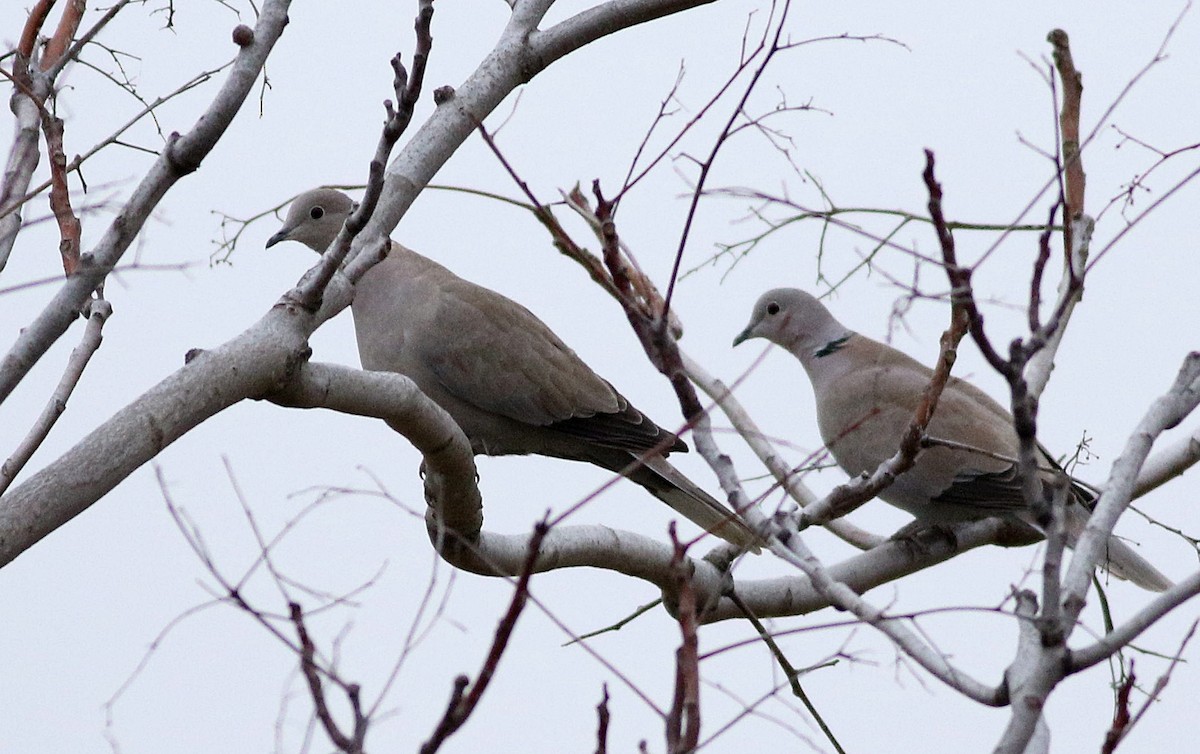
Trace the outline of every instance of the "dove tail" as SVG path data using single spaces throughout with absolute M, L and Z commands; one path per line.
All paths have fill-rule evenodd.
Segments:
M 1131 582 L 1144 589 L 1156 592 L 1165 591 L 1174 585 L 1171 581 L 1118 537 L 1110 536 L 1106 544 L 1105 559 L 1100 564 L 1112 575 Z M 1088 514 L 1078 505 L 1068 506 L 1067 527 L 1068 542 L 1073 546 L 1082 532 L 1088 521 Z
M 1113 575 L 1131 582 L 1149 591 L 1162 592 L 1173 586 L 1172 582 L 1152 565 L 1138 554 L 1127 544 L 1114 536 L 1109 536 L 1106 548 L 1106 561 L 1101 563 Z
M 641 486 L 682 515 L 705 530 L 733 544 L 758 552 L 762 543 L 761 539 L 741 521 L 737 514 L 705 492 L 662 457 L 645 458 L 643 465 L 626 474 L 627 478 Z

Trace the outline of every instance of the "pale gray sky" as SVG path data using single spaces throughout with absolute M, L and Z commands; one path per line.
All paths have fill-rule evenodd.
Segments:
M 1065 27 L 1085 83 L 1084 122 L 1089 129 L 1153 56 L 1182 7 L 1178 3 L 1014 2 L 1002 8 L 947 2 L 912 5 L 797 3 L 787 26 L 792 38 L 878 34 L 904 43 L 829 41 L 784 53 L 751 103 L 759 113 L 785 100 L 817 108 L 773 121 L 794 139 L 793 158 L 841 206 L 925 210 L 922 148 L 934 149 L 951 220 L 1011 223 L 1052 173 L 1036 148 L 1051 149 L 1054 109 L 1043 79 L 1049 29 Z M 108 752 L 110 735 L 123 753 L 301 750 L 309 708 L 293 655 L 242 613 L 219 605 L 172 623 L 208 598 L 209 577 L 173 524 L 150 466 L 0 572 L 0 751 Z M 195 521 L 219 565 L 235 579 L 258 553 L 224 466 L 226 460 L 262 528 L 274 533 L 326 487 L 372 489 L 377 478 L 408 510 L 369 494 L 339 494 L 302 520 L 275 555 L 285 572 L 322 592 L 344 593 L 374 578 L 358 605 L 313 616 L 312 627 L 327 643 L 340 634 L 340 667 L 374 701 L 404 642 L 432 578 L 432 603 L 419 619 L 432 627 L 408 657 L 368 740 L 369 750 L 413 751 L 435 726 L 457 673 L 475 675 L 512 588 L 437 564 L 425 534 L 417 452 L 380 422 L 249 402 L 219 415 L 173 445 L 157 460 L 174 500 Z M 129 271 L 107 285 L 116 316 L 65 415 L 30 467 L 42 468 L 113 412 L 181 365 L 186 350 L 216 346 L 250 326 L 316 259 L 296 243 L 262 250 L 277 221 L 251 225 L 228 265 L 208 266 L 221 212 L 248 217 L 318 183 L 362 182 L 390 91 L 389 55 L 412 50 L 412 3 L 299 3 L 268 67 L 271 88 L 246 107 L 201 169 L 171 190 L 137 248 L 145 264 L 192 264 L 186 271 Z M 508 159 L 543 200 L 597 177 L 611 194 L 682 65 L 685 72 L 671 134 L 733 71 L 748 14 L 759 31 L 766 5 L 725 1 L 603 40 L 551 66 L 489 120 Z M 1065 454 L 1086 434 L 1096 457 L 1078 476 L 1099 484 L 1148 403 L 1167 388 L 1186 352 L 1197 348 L 1196 187 L 1189 185 L 1096 264 L 1040 410 L 1040 439 Z M 531 605 L 480 709 L 445 751 L 591 751 L 602 682 L 612 696 L 611 750 L 662 749 L 662 722 L 611 670 L 566 640 L 556 621 L 580 633 L 612 623 L 658 595 L 648 586 L 612 574 L 582 569 L 537 577 L 533 592 L 555 620 Z M 426 191 L 397 229 L 397 239 L 534 310 L 597 370 L 664 426 L 680 417 L 668 384 L 650 368 L 618 308 L 551 244 L 532 218 L 510 206 L 460 193 Z M 849 751 L 990 751 L 1010 713 L 974 705 L 901 660 L 888 642 L 867 629 L 841 626 L 802 631 L 782 641 L 794 665 L 808 666 L 841 651 L 853 658 L 805 676 L 804 686 Z M 1121 140 L 1113 126 L 1165 152 L 1199 141 L 1200 17 L 1184 17 L 1162 60 L 1134 86 L 1084 154 L 1093 215 L 1155 161 L 1148 149 Z M 762 346 L 728 347 L 762 290 L 784 284 L 816 290 L 817 223 L 783 229 L 733 269 L 723 260 L 682 281 L 675 304 L 687 330 L 682 346 L 722 380 L 733 381 L 754 361 Z M 121 60 L 148 100 L 231 58 L 234 15 L 214 2 L 180 6 L 171 32 L 146 8 L 129 8 L 100 40 L 140 58 Z M 872 592 L 868 597 L 897 611 L 998 606 L 1035 561 L 1038 550 L 985 548 Z M 884 251 L 876 274 L 854 276 L 828 304 L 846 324 L 930 362 L 948 317 L 944 303 L 917 302 L 902 324 L 888 320 L 914 270 L 909 256 Z M 548 508 L 562 510 L 606 479 L 597 469 L 546 459 L 479 460 L 488 529 L 520 533 Z M 664 287 L 683 222 L 691 164 L 663 165 L 620 206 L 619 229 L 649 274 Z M 434 50 L 416 122 L 432 111 L 431 89 L 463 80 L 488 50 L 507 17 L 506 4 L 441 2 L 434 17 Z M 738 392 L 766 432 L 792 442 L 796 461 L 819 445 L 806 378 L 790 356 L 773 352 Z M 661 609 L 589 646 L 663 709 L 669 706 L 678 628 Z M 706 738 L 784 682 L 761 646 L 747 645 L 703 662 Z M 931 640 L 978 677 L 996 683 L 1016 641 L 1012 618 L 968 609 L 922 620 Z M 1062 684 L 1047 707 L 1057 751 L 1097 751 L 1111 714 L 1108 670 L 1100 666 Z M 709 187 L 747 187 L 820 207 L 819 192 L 762 139 L 745 133 L 718 160 Z M 830 750 L 796 703 L 779 690 L 704 751 Z M 976 277 L 995 343 L 1016 337 L 1036 239 L 1015 234 Z M 92 71 L 75 68 L 60 101 L 69 154 L 85 150 L 138 108 Z M 1184 665 L 1121 752 L 1185 751 L 1200 732 L 1194 710 L 1200 682 L 1192 663 Z M 713 198 L 703 202 L 684 268 L 762 230 L 745 199 Z M 77 324 L 3 408 L 0 451 L 7 455 L 47 396 L 80 332 Z M 663 536 L 669 511 L 630 484 L 621 484 L 573 518 Z M 440 172 L 437 183 L 517 195 L 497 160 L 475 137 Z M 118 148 L 85 169 L 92 200 L 122 201 L 152 157 Z M 21 236 L 2 287 L 59 272 L 55 230 L 49 222 Z M 1178 579 L 1197 567 L 1188 547 L 1130 514 L 1120 526 L 1164 572 Z M 1146 513 L 1192 534 L 1198 530 L 1196 472 L 1142 500 Z M 0 295 L 2 346 L 52 296 L 53 285 Z M 350 315 L 339 316 L 313 337 L 314 359 L 357 365 Z M 1172 655 L 1198 613 L 1188 604 L 1139 639 L 1139 648 Z M 872 248 L 866 237 L 835 231 L 826 240 L 824 272 L 839 277 Z M 213 82 L 161 110 L 163 132 L 189 128 L 216 88 Z M 1157 170 L 1126 216 L 1135 216 L 1196 165 L 1187 154 Z M 968 345 L 955 369 L 1006 403 L 1005 387 Z M 852 515 L 857 524 L 888 534 L 908 518 L 878 501 Z M 702 629 L 704 652 L 751 637 L 750 627 L 731 623 Z M 1136 587 L 1114 583 L 1110 594 L 1118 621 L 1148 601 Z M 933 255 L 937 242 L 925 226 L 908 225 L 895 241 Z M 718 436 L 746 478 L 763 470 L 733 437 Z M 959 232 L 959 252 L 971 260 L 995 240 L 994 234 Z M 846 617 L 832 612 L 774 622 L 778 630 L 819 627 Z M 0 9 L 7 46 L 18 36 L 26 11 L 14 2 Z M 1119 205 L 1097 223 L 1097 251 L 1124 226 Z M 1167 667 L 1159 657 L 1137 654 L 1137 677 L 1149 686 Z M 169 631 L 105 719 L 104 702 L 117 693 L 167 626 Z M 742 564 L 741 576 L 789 573 L 766 555 Z M 672 153 L 706 154 L 717 119 Z M 709 490 L 717 484 L 695 453 L 678 464 Z M 270 582 L 257 577 L 248 589 L 266 608 L 281 609 Z M 846 546 L 814 533 L 811 545 L 831 560 L 848 555 Z M 96 241 L 110 215 L 84 218 L 85 249 Z M 921 268 L 919 282 L 931 292 L 946 289 L 937 269 Z M 830 470 L 805 480 L 822 492 L 845 478 Z M 888 220 L 852 216 L 875 234 L 890 231 Z M 144 126 L 129 140 L 152 148 L 162 143 Z M 1092 632 L 1103 625 L 1094 604 L 1084 614 Z M 1025 219 L 1044 220 L 1044 200 Z

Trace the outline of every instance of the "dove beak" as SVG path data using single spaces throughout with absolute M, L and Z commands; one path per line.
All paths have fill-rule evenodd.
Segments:
M 290 233 L 290 229 L 284 228 L 269 238 L 266 243 L 265 247 L 269 248 L 283 241 L 288 240 Z

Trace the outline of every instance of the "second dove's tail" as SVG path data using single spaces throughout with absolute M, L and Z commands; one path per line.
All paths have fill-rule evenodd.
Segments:
M 1105 558 L 1101 563 L 1112 575 L 1131 582 L 1149 591 L 1162 592 L 1174 585 L 1170 580 L 1136 552 L 1127 544 L 1115 536 L 1110 536 L 1107 542 Z M 1087 514 L 1079 505 L 1068 506 L 1067 524 L 1068 542 L 1073 546 L 1089 520 Z

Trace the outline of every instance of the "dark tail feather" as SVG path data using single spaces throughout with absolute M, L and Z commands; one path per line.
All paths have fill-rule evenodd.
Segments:
M 638 484 L 682 515 L 705 530 L 731 543 L 758 553 L 763 541 L 728 507 L 723 505 L 699 487 L 662 457 L 645 458 L 644 464 L 625 476 Z

